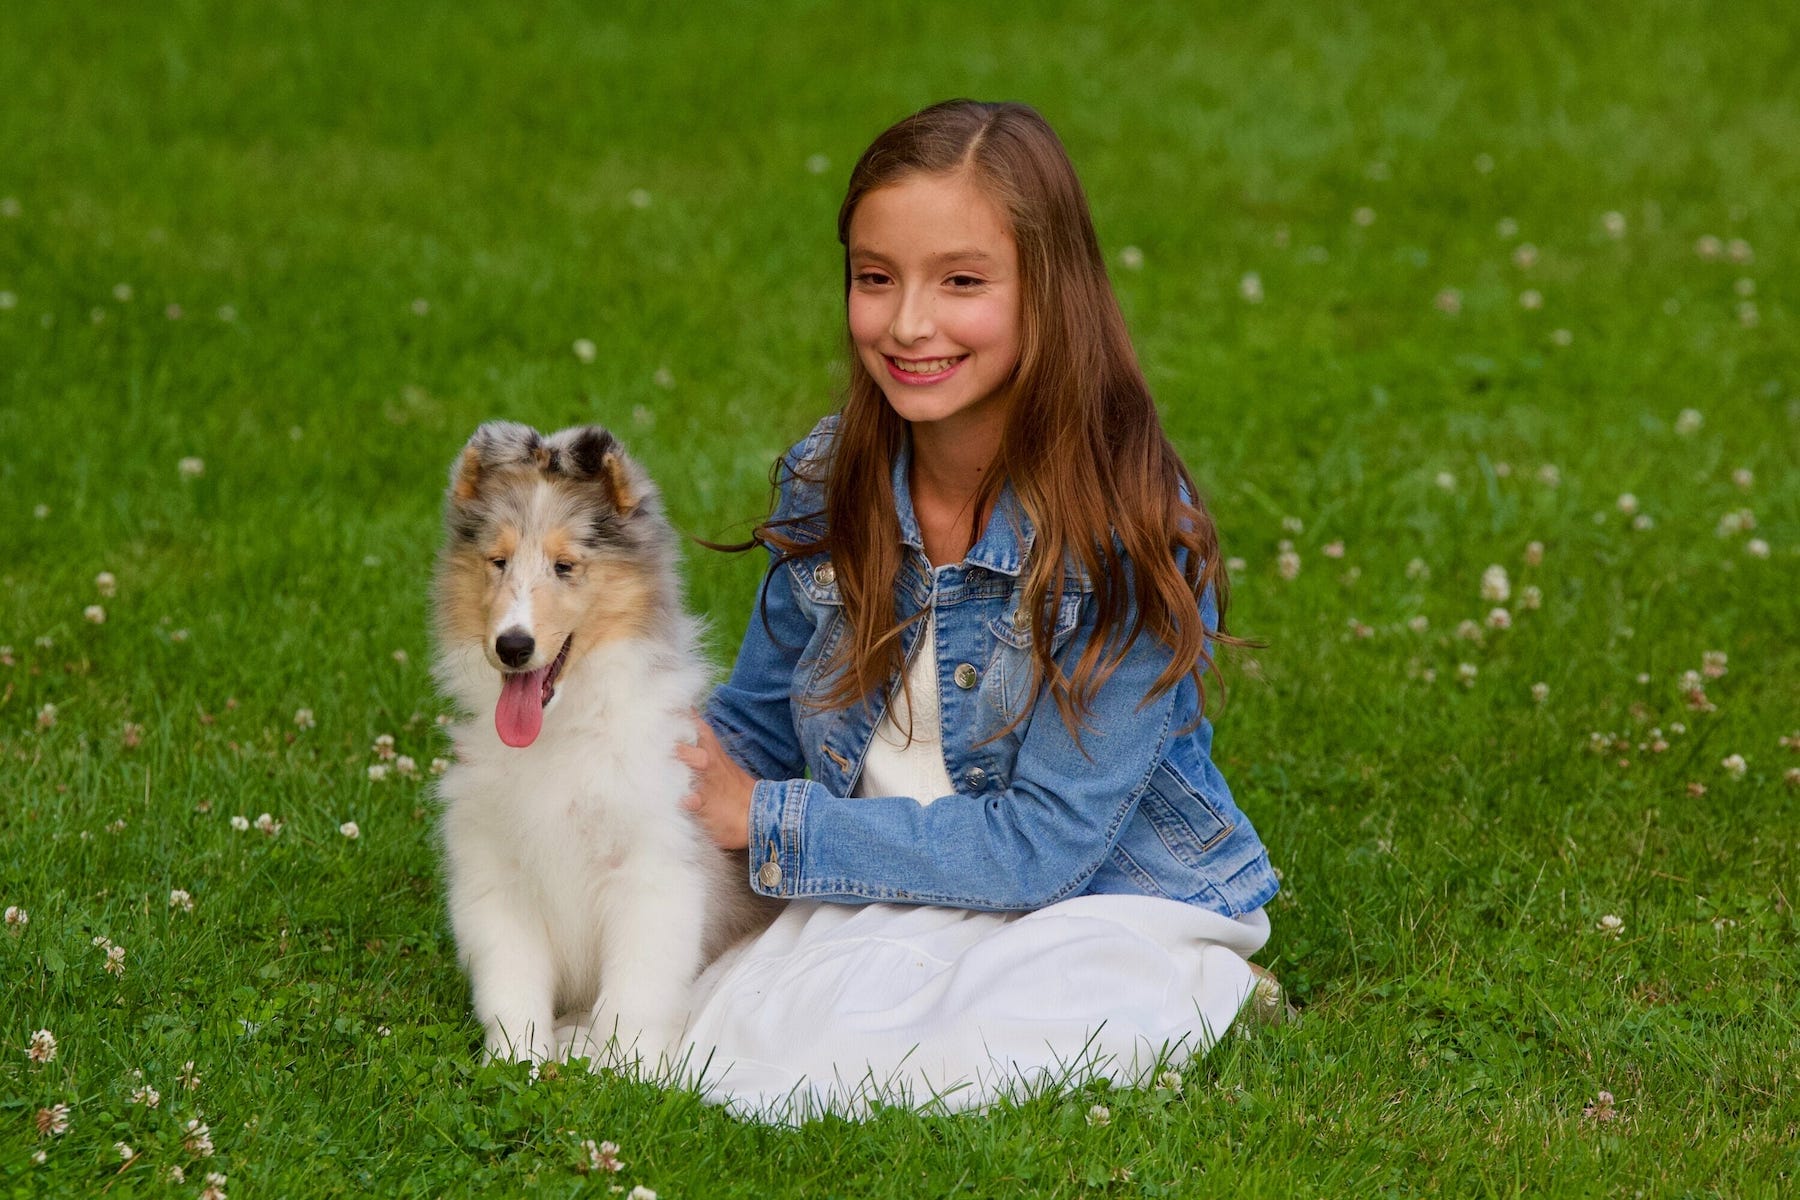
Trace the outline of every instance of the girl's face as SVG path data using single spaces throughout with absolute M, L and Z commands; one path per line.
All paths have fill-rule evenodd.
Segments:
M 1020 358 L 1020 297 L 1016 244 L 1003 211 L 962 175 L 916 175 L 866 193 L 857 205 L 849 226 L 848 324 L 859 358 L 898 415 L 911 423 L 952 421 L 950 428 L 973 428 L 1002 413 L 1003 390 Z

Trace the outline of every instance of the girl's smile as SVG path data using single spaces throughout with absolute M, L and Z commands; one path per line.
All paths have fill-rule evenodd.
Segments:
M 897 414 L 913 423 L 951 422 L 950 428 L 991 433 L 1020 355 L 1020 298 L 1016 244 L 1004 212 L 963 174 L 917 174 L 869 192 L 858 204 L 850 225 L 848 323 L 858 357 Z

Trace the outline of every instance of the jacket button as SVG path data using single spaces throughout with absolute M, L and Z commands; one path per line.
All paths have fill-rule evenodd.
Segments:
M 822 587 L 828 587 L 835 583 L 835 567 L 828 561 L 815 568 L 813 575 L 815 583 Z
M 984 787 L 987 781 L 987 774 L 983 768 L 978 766 L 969 768 L 965 773 L 964 778 L 966 784 L 970 791 L 979 791 Z
M 979 672 L 976 667 L 969 663 L 965 662 L 956 667 L 953 674 L 953 678 L 956 685 L 963 690 L 968 690 L 974 688 L 979 680 Z
M 772 891 L 779 888 L 783 877 L 783 873 L 778 863 L 771 859 L 763 864 L 758 873 L 758 880 L 763 887 Z
M 1031 623 L 1031 615 L 1027 609 L 1020 607 L 1012 613 L 1012 623 L 1016 630 L 1025 630 L 1029 628 Z

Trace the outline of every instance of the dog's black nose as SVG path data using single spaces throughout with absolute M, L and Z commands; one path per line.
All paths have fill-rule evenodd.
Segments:
M 519 668 L 529 661 L 535 649 L 534 639 L 528 634 L 515 630 L 510 630 L 500 634 L 495 641 L 496 652 L 501 661 L 509 667 Z

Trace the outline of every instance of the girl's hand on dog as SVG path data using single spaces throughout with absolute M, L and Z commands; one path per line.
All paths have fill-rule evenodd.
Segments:
M 750 810 L 755 779 L 741 768 L 725 751 L 710 726 L 695 713 L 696 745 L 678 744 L 675 753 L 694 773 L 693 789 L 682 801 L 684 807 L 692 812 L 710 838 L 724 850 L 742 850 L 748 846 Z

